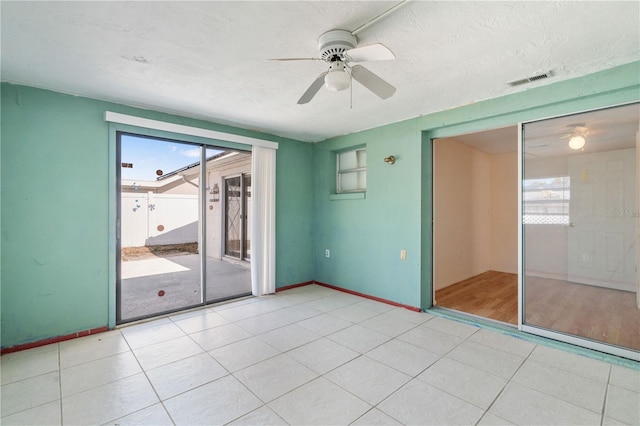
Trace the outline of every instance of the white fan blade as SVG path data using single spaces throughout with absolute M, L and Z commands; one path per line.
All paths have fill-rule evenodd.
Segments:
M 324 60 L 320 58 L 270 58 L 269 61 L 295 61 L 314 60 Z
M 360 65 L 356 65 L 351 68 L 351 74 L 354 79 L 382 99 L 386 99 L 392 96 L 395 92 L 396 88 L 379 77 L 371 71 Z
M 297 103 L 300 104 L 305 104 L 312 100 L 312 99 L 324 84 L 324 77 L 329 72 L 324 72 L 318 76 L 318 77 L 305 92 L 302 96 Z
M 350 60 L 354 62 L 377 61 L 390 60 L 394 60 L 395 56 L 392 51 L 380 43 L 351 49 L 344 52 L 345 56 Z

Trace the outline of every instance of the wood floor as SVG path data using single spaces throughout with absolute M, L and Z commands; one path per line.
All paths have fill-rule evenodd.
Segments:
M 451 285 L 437 291 L 435 296 L 437 306 L 445 307 L 487 318 L 512 324 L 517 324 L 518 312 L 518 278 L 517 274 L 493 271 L 488 271 L 481 274 Z
M 527 277 L 525 281 L 525 323 L 544 328 L 640 351 L 640 311 L 637 306 L 635 293 L 557 280 L 535 277 Z M 436 305 L 512 324 L 517 324 L 518 307 L 517 282 L 517 275 L 493 271 L 489 271 L 479 275 L 449 286 L 436 292 Z
M 525 323 L 623 347 L 640 350 L 640 311 L 636 304 L 636 293 L 558 280 L 534 277 L 527 277 L 525 284 L 526 294 L 525 311 Z

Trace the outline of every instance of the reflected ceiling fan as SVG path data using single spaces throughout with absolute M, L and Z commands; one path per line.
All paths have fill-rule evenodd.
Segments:
M 316 94 L 323 86 L 332 91 L 341 91 L 350 87 L 352 78 L 382 99 L 387 99 L 395 93 L 396 88 L 363 66 L 355 63 L 369 61 L 394 60 L 395 56 L 391 50 L 379 43 L 361 47 L 357 47 L 357 38 L 353 33 L 345 30 L 330 30 L 319 37 L 318 44 L 320 53 L 318 58 L 278 58 L 270 60 L 277 61 L 287 61 L 316 60 L 323 61 L 329 65 L 328 70 L 318 76 L 297 102 L 299 104 L 305 104 L 311 101 Z
M 568 144 L 570 148 L 575 150 L 579 150 L 583 148 L 586 142 L 586 137 L 596 135 L 603 132 L 594 131 L 588 127 L 587 127 L 585 123 L 575 123 L 566 126 L 573 130 L 569 133 L 568 133 L 561 137 L 563 139 L 569 139 Z

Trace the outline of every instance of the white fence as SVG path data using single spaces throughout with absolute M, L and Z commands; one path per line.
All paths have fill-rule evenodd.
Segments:
M 163 194 L 145 193 L 121 193 L 121 247 L 134 247 L 158 245 L 198 242 L 198 195 Z

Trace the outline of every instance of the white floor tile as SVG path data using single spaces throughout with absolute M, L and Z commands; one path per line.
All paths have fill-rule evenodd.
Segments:
M 354 324 L 353 323 L 337 317 L 327 314 L 321 315 L 304 320 L 296 324 L 319 335 L 324 336 L 346 328 Z
M 266 406 L 263 406 L 251 412 L 235 421 L 231 422 L 230 425 L 258 426 L 256 425 L 265 426 L 284 426 L 289 425 L 272 410 Z
M 493 414 L 515 424 L 558 425 L 600 425 L 600 415 L 588 410 L 515 383 L 510 382 L 489 411 Z
M 265 313 L 274 311 L 292 306 L 291 302 L 283 298 L 276 295 L 266 295 L 258 298 L 258 302 L 265 311 Z
M 191 334 L 190 337 L 200 346 L 207 351 L 233 343 L 253 336 L 248 332 L 234 324 L 227 324 Z
M 166 321 L 160 321 L 156 324 L 152 322 L 129 327 L 125 327 L 120 330 L 123 335 L 132 349 L 137 349 L 146 346 L 185 336 L 185 332 L 172 322 L 165 318 Z
M 242 320 L 235 322 L 236 325 L 253 335 L 257 335 L 291 324 L 288 318 L 276 311 Z
M 606 382 L 609 378 L 610 364 L 575 354 L 544 346 L 538 345 L 530 355 L 530 359 L 542 363 L 558 368 L 562 369 L 594 379 Z
M 63 399 L 62 403 L 63 423 L 71 425 L 103 424 L 125 416 L 160 402 L 144 374 L 139 374 L 80 393 Z
M 304 304 L 311 301 L 324 297 L 324 295 L 314 291 L 302 290 L 297 289 L 293 289 L 282 292 L 279 296 L 289 301 L 293 304 Z
M 125 352 L 119 354 L 97 360 L 61 370 L 60 372 L 62 396 L 63 398 L 71 395 L 134 375 L 143 372 L 137 360 L 131 352 Z
M 218 362 L 230 372 L 234 372 L 272 357 L 280 354 L 281 352 L 257 338 L 254 337 L 224 346 L 213 350 L 209 352 Z
M 521 365 L 525 359 L 523 358 L 473 342 L 465 341 L 449 353 L 447 357 L 471 366 L 502 378 L 509 380 Z
M 533 350 L 536 346 L 535 344 L 521 339 L 496 332 L 491 330 L 481 329 L 472 335 L 468 340 L 501 350 L 523 358 L 527 357 Z
M 433 315 L 422 312 L 417 312 L 405 308 L 397 307 L 385 313 L 387 315 L 394 318 L 398 319 L 412 322 L 417 325 L 422 324 L 431 319 L 435 318 Z
M 197 332 L 222 325 L 229 323 L 229 321 L 221 316 L 214 312 L 210 312 L 175 321 L 175 324 L 182 329 L 185 333 L 189 334 Z
M 412 329 L 418 326 L 413 322 L 397 318 L 384 313 L 358 323 L 360 325 L 391 337 L 395 337 L 406 332 L 411 329 Z
M 390 340 L 390 337 L 359 325 L 355 325 L 327 336 L 331 340 L 344 346 L 360 353 L 364 353 Z
M 59 343 L 60 353 L 60 364 L 61 368 L 66 368 L 125 352 L 129 351 L 130 349 L 125 340 L 119 332 L 115 331 L 88 336 Z
M 211 307 L 198 307 L 188 311 L 180 312 L 174 314 L 168 317 L 170 321 L 175 323 L 181 320 L 193 317 L 194 316 L 206 315 L 208 313 L 213 312 Z
M 51 402 L 28 409 L 11 415 L 5 416 L 3 411 L 0 423 L 6 426 L 35 426 L 45 426 L 61 425 L 61 417 L 60 400 Z
M 460 424 L 497 425 L 520 424 L 640 424 L 640 372 L 432 315 L 407 310 L 313 284 L 267 296 L 228 303 L 123 327 L 117 330 L 1 356 L 1 424 L 128 424 L 179 425 L 232 423 L 249 425 L 318 424 Z
M 1 368 L 0 383 L 3 385 L 59 370 L 58 343 L 44 346 L 4 355 L 0 359 L 0 370 Z
M 474 405 L 486 410 L 491 405 L 507 383 L 507 380 L 498 377 L 448 358 L 443 358 L 417 377 L 419 379 Z
M 373 310 L 366 306 L 360 303 L 356 303 L 351 305 L 331 311 L 330 314 L 350 322 L 354 323 L 358 323 L 365 320 L 369 319 L 381 313 L 379 311 Z
M 329 425 L 350 424 L 371 408 L 371 406 L 323 377 L 319 378 L 302 386 L 270 403 L 269 407 L 288 423 L 294 425 Z
M 183 336 L 172 340 L 168 340 L 158 343 L 150 345 L 134 350 L 135 355 L 143 369 L 148 370 L 185 358 L 204 352 L 203 349 L 187 336 Z
M 635 370 L 615 365 L 611 365 L 611 370 L 610 383 L 619 387 L 625 388 L 636 392 L 640 392 L 640 370 Z
M 148 378 L 162 401 L 169 398 L 225 376 L 229 374 L 212 356 L 207 353 L 203 353 L 177 361 L 147 371 Z
M 126 416 L 105 424 L 104 426 L 111 426 L 115 425 L 122 426 L 145 425 L 154 426 L 173 426 L 173 422 L 162 405 L 163 404 L 156 404 Z
M 480 328 L 473 326 L 456 321 L 445 318 L 440 317 L 436 317 L 425 323 L 424 325 L 431 328 L 444 332 L 451 334 L 460 338 L 465 339 L 476 333 Z
M 272 313 L 287 320 L 291 324 L 310 318 L 318 316 L 324 313 L 304 305 L 293 305 L 295 306 L 288 307 Z
M 399 336 L 398 339 L 412 344 L 437 354 L 444 354 L 450 351 L 460 344 L 464 340 L 456 336 L 427 327 L 428 322 L 413 329 Z
M 478 426 L 510 426 L 514 424 L 493 414 L 489 412 L 485 413 L 485 414 L 477 425 Z
M 394 392 L 410 380 L 411 377 L 365 356 L 361 356 L 326 374 L 325 377 L 351 393 L 357 396 L 372 405 L 375 405 Z
M 622 422 L 616 419 L 611 418 L 604 415 L 602 423 L 602 426 L 629 426 L 629 424 L 627 423 Z
M 257 316 L 273 311 L 274 309 L 268 305 L 265 305 L 259 302 L 254 302 L 256 303 L 244 304 L 239 306 L 235 306 L 222 310 L 215 311 L 216 313 L 229 321 L 233 321 L 236 322 L 245 319 Z
M 355 421 L 352 425 L 361 426 L 388 425 L 402 425 L 400 423 L 376 408 L 374 408 Z
M 361 301 L 354 305 L 354 307 L 363 307 L 378 313 L 384 313 L 396 308 L 392 305 L 387 303 L 381 302 L 372 299 L 362 298 L 361 297 Z
M 287 355 L 319 374 L 324 374 L 333 369 L 359 356 L 360 354 L 339 344 L 325 338 L 323 338 L 297 348 L 291 351 L 287 352 Z
M 440 358 L 440 355 L 435 354 L 419 347 L 397 339 L 393 339 L 377 347 L 366 353 L 367 356 L 408 375 L 414 377 L 424 370 Z
M 56 371 L 5 385 L 0 388 L 0 405 L 3 417 L 39 406 L 60 399 L 60 392 L 59 373 Z
M 241 417 L 261 406 L 260 400 L 255 396 L 235 378 L 230 375 L 169 399 L 164 402 L 165 407 L 176 425 L 218 425 L 225 424 Z
M 484 411 L 472 405 L 419 380 L 413 380 L 376 407 L 393 418 L 404 424 L 423 425 L 466 425 L 475 424 L 483 415 Z
M 233 375 L 265 403 L 269 402 L 298 387 L 316 378 L 319 375 L 286 355 L 282 354 L 233 373 Z
M 257 336 L 259 338 L 282 352 L 288 351 L 318 339 L 320 338 L 320 336 L 296 324 L 292 324 L 262 334 Z
M 605 413 L 604 411 L 605 416 L 625 423 L 638 425 L 640 422 L 640 393 L 609 384 L 606 398 Z
M 566 401 L 578 406 L 589 409 L 597 413 L 601 413 L 604 401 L 607 386 L 605 382 L 595 380 L 530 360 L 528 359 L 513 377 L 512 381 L 549 395 Z
M 361 298 L 351 295 L 345 294 L 346 297 L 341 297 L 331 296 L 313 300 L 304 304 L 304 306 L 307 306 L 322 312 L 330 312 L 334 310 L 348 306 L 361 301 Z

